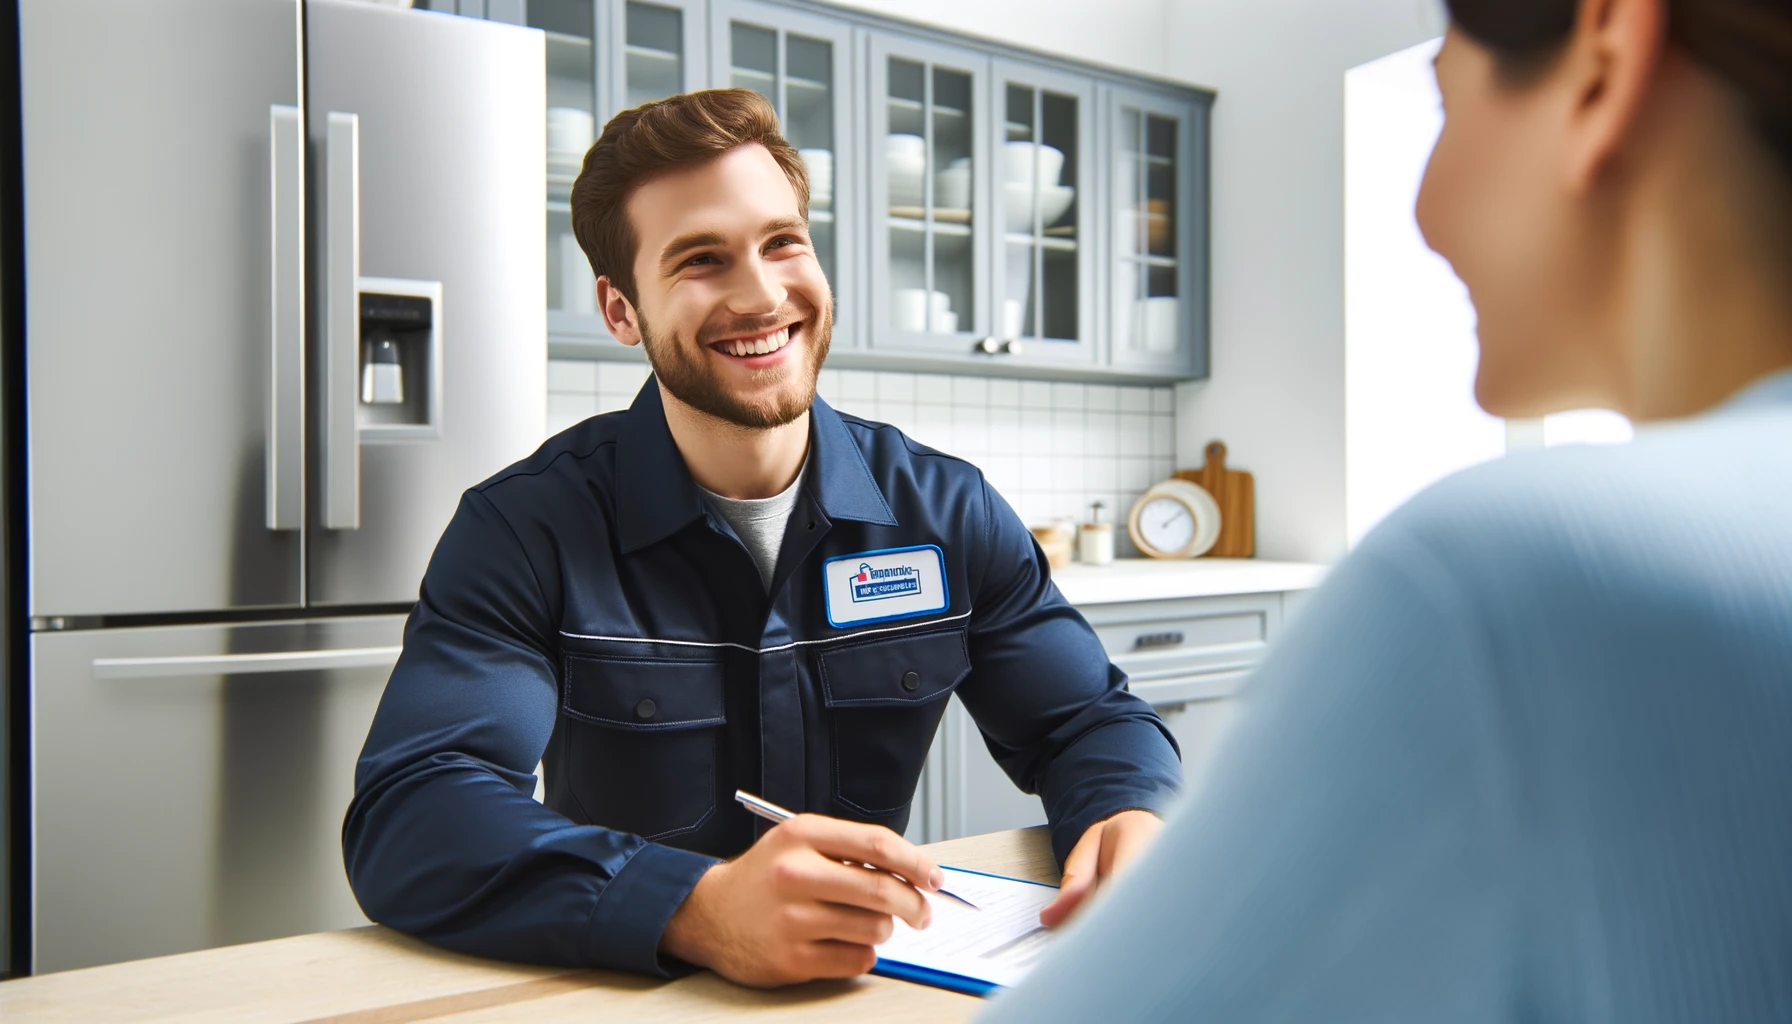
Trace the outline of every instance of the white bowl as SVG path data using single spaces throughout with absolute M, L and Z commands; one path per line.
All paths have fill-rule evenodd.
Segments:
M 1004 171 L 1004 181 L 1023 185 L 1030 181 L 1036 181 L 1043 186 L 1058 186 L 1066 157 L 1062 151 L 1052 146 L 1021 141 L 1005 142 L 1003 153 Z
M 1004 183 L 1006 222 L 1006 231 L 1013 233 L 1030 233 L 1032 229 L 1032 214 L 1031 207 L 1033 192 L 1025 183 Z M 1074 187 L 1053 185 L 1041 188 L 1039 198 L 1042 228 L 1051 226 L 1064 215 L 1074 201 L 1075 191 Z
M 967 162 L 961 166 L 956 164 L 938 173 L 935 179 L 935 198 L 936 206 L 941 208 L 968 209 L 970 205 L 971 177 L 971 168 Z
M 887 157 L 905 156 L 917 161 L 925 162 L 926 152 L 926 142 L 922 136 L 902 133 L 894 133 L 887 136 L 885 152 Z

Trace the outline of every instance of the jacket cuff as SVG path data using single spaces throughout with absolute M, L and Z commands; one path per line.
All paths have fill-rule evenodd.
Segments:
M 1051 836 L 1054 855 L 1061 868 L 1076 844 L 1088 829 L 1097 823 L 1125 810 L 1144 810 L 1164 819 L 1178 797 L 1178 792 L 1167 787 L 1153 788 L 1140 788 L 1102 794 L 1086 802 L 1073 813 L 1062 820 L 1052 823 Z
M 661 977 L 674 977 L 694 970 L 689 964 L 661 954 L 658 948 L 667 923 L 705 872 L 721 860 L 664 845 L 645 843 L 603 889 L 588 924 L 592 965 Z

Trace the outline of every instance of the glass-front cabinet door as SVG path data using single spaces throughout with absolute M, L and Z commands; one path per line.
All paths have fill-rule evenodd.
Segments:
M 1106 153 L 1110 163 L 1107 193 L 1109 225 L 1108 288 L 1110 363 L 1118 368 L 1187 373 L 1198 377 L 1207 375 L 1206 314 L 1207 259 L 1206 238 L 1207 185 L 1205 108 L 1166 97 L 1108 87 Z
M 1093 84 L 1090 79 L 1000 61 L 995 65 L 992 170 L 992 218 L 1000 222 L 999 241 L 994 247 L 994 333 L 1004 352 L 1034 362 L 1090 364 L 1096 355 L 1091 222 L 1095 214 L 1092 131 Z
M 989 230 L 990 135 L 981 121 L 988 110 L 988 58 L 975 53 L 877 33 L 870 38 L 868 67 L 870 140 L 864 145 L 870 162 L 868 215 L 872 302 L 870 338 L 874 347 L 953 354 L 1000 348 L 991 328 Z
M 714 66 L 711 79 L 714 84 L 756 90 L 769 99 L 777 111 L 786 139 L 799 150 L 810 184 L 809 225 L 816 256 L 834 292 L 836 323 L 851 323 L 854 253 L 846 246 L 853 238 L 842 233 L 837 222 L 845 212 L 857 209 L 854 188 L 858 182 L 851 124 L 850 25 L 751 0 L 713 0 L 711 31 Z M 836 345 L 849 340 L 836 337 Z
M 544 31 L 546 58 L 546 201 L 547 273 L 546 292 L 550 333 L 608 336 L 596 311 L 594 283 L 589 264 L 571 232 L 570 190 L 598 128 L 595 94 L 596 70 L 593 41 L 597 22 L 593 0 L 531 0 L 527 7 L 528 25 Z
M 651 101 L 707 86 L 707 71 L 705 7 L 702 0 L 611 0 L 608 27 L 613 39 L 621 40 L 620 48 L 610 44 L 605 49 L 620 56 L 606 71 L 606 117 Z

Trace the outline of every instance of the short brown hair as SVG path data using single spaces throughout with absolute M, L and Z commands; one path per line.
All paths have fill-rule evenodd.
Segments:
M 766 148 L 787 176 L 795 192 L 801 215 L 806 218 L 809 192 L 805 165 L 780 131 L 775 111 L 766 97 L 752 90 L 733 88 L 698 91 L 651 102 L 614 116 L 587 155 L 571 193 L 571 219 L 575 235 L 596 276 L 605 277 L 632 303 L 637 303 L 633 266 L 639 242 L 627 216 L 626 203 L 634 191 L 649 180 L 666 172 L 701 165 L 745 144 L 758 144 Z

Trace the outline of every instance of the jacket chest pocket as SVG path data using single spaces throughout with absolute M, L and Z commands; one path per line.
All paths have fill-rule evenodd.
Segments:
M 661 839 L 697 830 L 711 816 L 716 804 L 716 770 L 721 731 L 726 721 L 723 666 L 719 660 L 658 660 L 567 655 L 561 709 L 568 722 L 567 774 L 570 791 L 593 824 L 636 834 L 648 839 Z
M 906 636 L 835 648 L 818 654 L 819 670 L 830 731 L 834 800 L 854 816 L 864 818 L 890 817 L 904 810 L 911 802 L 925 758 L 952 691 L 970 674 L 970 664 L 963 630 Z

